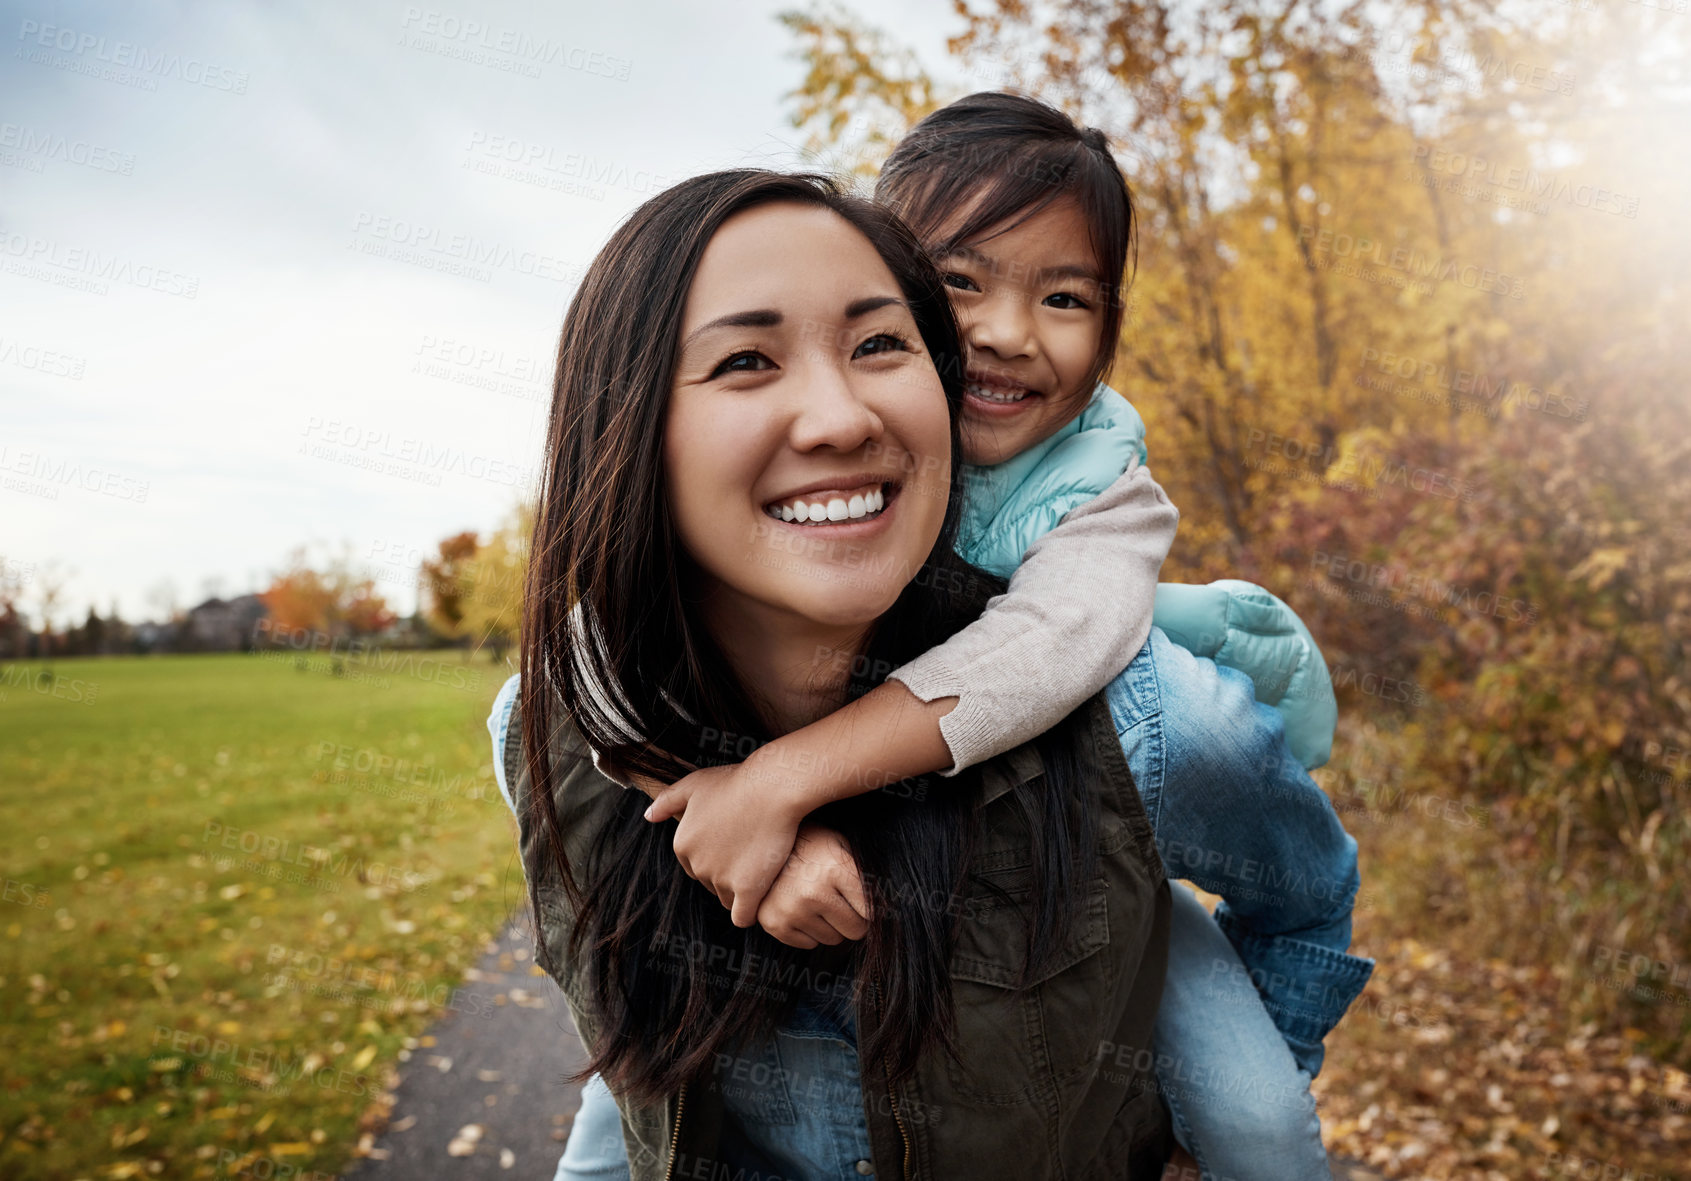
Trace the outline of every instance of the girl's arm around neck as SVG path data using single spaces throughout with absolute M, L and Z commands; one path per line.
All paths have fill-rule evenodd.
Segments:
M 922 702 L 901 683 L 890 679 L 863 696 L 823 718 L 759 748 L 746 761 L 747 773 L 803 793 L 799 809 L 805 813 L 834 800 L 864 793 L 913 777 L 950 767 L 953 759 L 942 732 L 942 721 L 959 700 L 953 695 Z
M 813 806 L 935 771 L 950 776 L 1038 736 L 1106 686 L 1133 658 L 1148 639 L 1158 574 L 1177 530 L 1178 512 L 1146 468 L 1135 464 L 1102 494 L 1076 506 L 1027 550 L 1005 593 L 992 598 L 982 616 L 952 638 L 890 674 L 888 681 L 857 701 L 758 750 L 749 761 L 757 773 L 796 787 Z

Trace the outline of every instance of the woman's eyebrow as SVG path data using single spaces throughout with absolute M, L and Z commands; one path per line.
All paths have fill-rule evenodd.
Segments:
M 849 321 L 857 319 L 881 308 L 895 305 L 909 309 L 903 299 L 892 296 L 870 296 L 853 301 L 845 307 L 844 318 Z
M 783 321 L 783 316 L 779 311 L 772 309 L 758 309 L 724 315 L 708 322 L 691 332 L 684 340 L 681 347 L 684 351 L 700 336 L 712 330 L 727 327 L 752 327 L 763 328 L 778 327 Z
M 782 313 L 773 309 L 758 309 L 729 314 L 716 318 L 697 328 L 684 339 L 681 347 L 684 352 L 698 338 L 706 333 L 720 328 L 739 327 L 771 328 L 780 326 L 784 321 Z M 863 297 L 853 301 L 846 306 L 843 317 L 847 320 L 854 320 L 886 306 L 895 305 L 908 308 L 904 300 L 893 295 Z

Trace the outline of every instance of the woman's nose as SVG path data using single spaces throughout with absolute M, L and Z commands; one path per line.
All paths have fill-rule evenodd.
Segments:
M 882 420 L 854 385 L 851 376 L 838 364 L 827 360 L 813 363 L 798 391 L 798 403 L 792 426 L 791 441 L 796 450 L 805 451 L 827 446 L 847 453 L 880 437 L 884 429 Z

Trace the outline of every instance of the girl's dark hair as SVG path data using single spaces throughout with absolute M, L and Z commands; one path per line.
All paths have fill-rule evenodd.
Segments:
M 1091 247 L 1102 271 L 1105 319 L 1093 371 L 1084 388 L 1106 379 L 1113 363 L 1125 310 L 1124 294 L 1137 263 L 1135 212 L 1130 190 L 1101 130 L 1080 128 L 1061 110 L 1029 97 L 1003 92 L 981 92 L 962 98 L 926 116 L 904 138 L 881 168 L 875 198 L 899 213 L 937 260 L 958 247 L 978 244 L 1015 227 L 1062 196 L 1076 200 L 1085 218 Z M 965 209 L 965 219 L 953 229 L 945 224 Z
M 830 209 L 864 234 L 894 274 L 940 377 L 950 411 L 954 455 L 962 395 L 957 332 L 942 280 L 915 238 L 893 213 L 818 176 L 747 170 L 713 173 L 680 183 L 638 208 L 591 264 L 564 318 L 522 617 L 521 745 L 531 787 L 526 805 L 577 919 L 566 955 L 586 959 L 586 990 L 603 1030 L 577 1080 L 597 1070 L 617 1092 L 652 1102 L 711 1068 L 718 1054 L 768 1032 L 791 1012 L 811 964 L 843 949 L 804 951 L 783 945 L 757 927 L 737 929 L 718 900 L 681 870 L 672 850 L 674 825 L 644 821 L 645 795 L 631 790 L 617 797 L 580 870 L 569 862 L 552 794 L 557 768 L 546 737 L 571 722 L 607 769 L 673 781 L 733 734 L 739 756 L 772 736 L 687 594 L 693 571 L 672 526 L 661 453 L 685 300 L 706 247 L 725 219 L 773 202 Z M 956 1053 L 949 955 L 975 833 L 978 775 L 967 771 L 928 789 L 872 792 L 830 805 L 816 815 L 848 839 L 872 901 L 869 934 L 846 950 L 861 996 L 880 1017 L 861 1055 L 866 1065 L 882 1058 L 894 1079 L 909 1077 L 920 1054 L 936 1043 Z M 1096 870 L 1096 821 L 1071 746 L 1080 739 L 1061 726 L 1039 741 L 1047 775 L 1012 791 L 1011 808 L 1035 848 L 1024 980 L 1034 979 L 1056 954 Z M 932 553 L 852 657 L 849 699 L 973 620 L 1005 583 L 965 563 L 952 549 L 961 509 L 962 465 L 953 463 L 950 504 Z M 530 880 L 530 904 L 541 933 L 543 881 Z M 556 972 L 543 938 L 538 941 L 544 968 Z

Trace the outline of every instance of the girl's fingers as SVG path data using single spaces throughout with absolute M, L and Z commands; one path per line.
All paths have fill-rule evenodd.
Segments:
M 758 911 L 762 901 L 762 896 L 753 896 L 750 892 L 742 891 L 732 895 L 731 920 L 736 927 L 746 928 L 754 925 Z
M 867 922 L 870 916 L 870 907 L 860 872 L 854 862 L 847 862 L 835 876 L 835 887 L 857 917 Z
M 813 918 L 805 929 L 817 942 L 823 942 L 832 948 L 836 948 L 845 941 L 844 933 L 822 914 Z
M 807 915 L 796 924 L 797 929 L 816 943 L 831 946 L 839 945 L 846 938 L 826 919 L 814 913 Z
M 789 871 L 778 866 L 772 871 L 768 870 L 757 876 L 742 881 L 737 892 L 734 920 L 738 926 L 751 926 L 757 922 L 757 913 L 765 899 L 770 896 L 782 875 Z
M 646 809 L 644 815 L 647 820 L 655 823 L 680 815 L 684 812 L 687 804 L 688 790 L 678 783 L 658 790 L 653 797 L 653 801 Z
M 815 922 L 825 924 L 839 938 L 826 940 L 831 944 L 849 939 L 857 940 L 867 933 L 867 925 L 839 892 L 830 889 L 826 894 L 810 900 L 808 914 Z
M 769 932 L 781 943 L 801 949 L 813 949 L 818 945 L 816 940 L 798 931 L 784 929 L 782 933 Z
M 827 916 L 831 924 L 846 938 L 854 941 L 863 939 L 868 933 L 869 925 L 866 919 L 855 908 L 843 894 L 836 893 Z
M 824 913 L 824 905 L 821 900 L 808 894 L 795 897 L 780 898 L 767 902 L 759 908 L 757 920 L 770 936 L 787 945 L 805 949 L 813 948 L 819 944 L 836 945 L 847 938 Z M 840 899 L 838 908 L 849 911 Z

